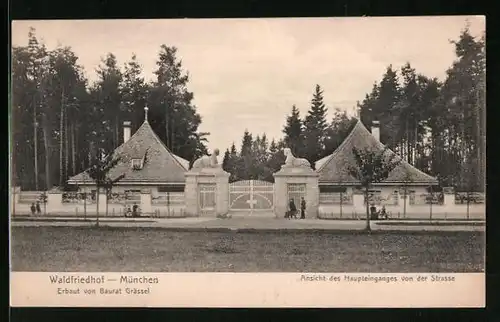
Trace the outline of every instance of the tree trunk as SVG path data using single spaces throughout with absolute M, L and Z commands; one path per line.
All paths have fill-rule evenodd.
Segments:
M 65 116 L 65 127 L 64 125 L 66 135 L 65 136 L 65 173 L 64 182 L 65 184 L 69 171 L 69 145 L 68 126 L 68 113 L 66 113 Z
M 174 129 L 174 125 L 172 122 L 171 127 L 171 136 L 170 134 L 171 142 L 171 149 L 172 153 L 176 153 L 177 155 L 178 151 L 175 150 L 175 136 Z
M 61 186 L 63 185 L 64 175 L 63 150 L 63 142 L 64 136 L 63 132 L 64 122 L 64 90 L 63 88 L 61 99 L 61 110 L 60 114 L 59 135 L 59 185 Z
M 432 222 L 433 210 L 433 188 L 434 187 L 430 186 L 430 198 L 431 196 L 430 201 L 430 219 Z
M 108 205 L 109 199 L 110 191 L 107 187 L 106 190 L 106 202 L 105 213 L 105 217 L 108 217 L 108 209 L 109 203 Z
M 96 227 L 99 227 L 99 200 L 100 190 L 98 185 L 96 188 Z
M 89 167 L 91 166 L 92 160 L 92 155 L 93 145 L 92 141 L 89 141 L 88 159 L 88 163 Z
M 366 213 L 366 223 L 365 230 L 367 231 L 371 231 L 370 220 L 370 215 L 369 196 L 369 187 L 366 187 L 365 190 L 365 195 Z
M 343 193 L 341 190 L 340 195 L 340 218 L 342 218 L 343 212 Z
M 71 127 L 71 139 L 72 161 L 72 175 L 75 175 L 76 173 L 76 152 L 75 133 L 75 124 L 72 124 Z
M 466 214 L 468 220 L 470 217 L 470 193 L 468 190 L 467 194 L 467 209 Z M 471 189 L 467 189 L 469 190 Z
M 170 137 L 171 143 L 170 141 L 171 150 L 173 153 L 177 153 L 177 151 L 175 149 L 175 133 L 174 129 L 175 125 L 175 122 L 173 122 L 175 111 L 174 104 L 176 103 L 172 103 L 172 108 L 170 116 L 170 126 L 169 124 L 170 130 Z
M 34 112 L 33 117 L 34 131 L 33 135 L 34 145 L 34 160 L 35 186 L 35 190 L 38 191 L 39 189 L 38 172 L 39 174 L 38 167 L 38 135 L 37 113 L 36 102 L 34 99 L 33 101 Z
M 167 103 L 165 106 L 166 110 L 165 111 L 165 125 L 166 137 L 166 141 L 165 143 L 168 149 L 169 148 L 170 150 L 170 136 L 169 119 L 170 121 L 169 112 L 169 108 Z
M 413 154 L 412 156 L 413 166 L 416 166 L 416 154 L 418 143 L 418 123 L 416 119 L 415 120 L 414 138 Z
M 115 117 L 115 142 L 114 149 L 115 149 L 120 145 L 119 128 L 119 118 L 117 114 Z
M 410 160 L 409 147 L 410 142 L 409 133 L 409 128 L 408 130 L 409 125 L 408 116 L 406 118 L 406 123 L 405 132 L 406 132 L 405 157 L 404 157 L 408 163 L 412 162 Z
M 88 187 L 84 186 L 84 195 L 83 193 L 84 197 L 84 220 L 86 220 L 87 216 L 87 188 Z
M 43 134 L 45 154 L 45 173 L 46 181 L 45 179 L 46 190 L 49 190 L 52 186 L 51 173 L 50 168 L 51 162 L 51 151 L 50 132 L 50 128 L 48 123 L 48 119 L 47 115 L 44 113 L 42 114 L 43 130 Z

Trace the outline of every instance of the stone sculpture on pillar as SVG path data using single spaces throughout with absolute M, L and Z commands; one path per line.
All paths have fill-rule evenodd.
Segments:
M 195 160 L 190 170 L 185 173 L 186 179 L 185 194 L 186 210 L 186 214 L 191 216 L 210 215 L 221 217 L 225 217 L 229 210 L 229 174 L 222 169 L 222 165 L 218 163 L 217 158 L 220 154 L 219 149 L 214 149 L 212 155 L 208 156 L 203 156 Z M 199 197 L 200 191 L 199 184 L 206 184 L 213 185 L 215 189 L 215 206 L 214 213 L 210 213 L 208 214 L 202 211 Z
M 288 167 L 286 168 L 299 167 L 306 167 L 310 169 L 311 165 L 309 161 L 303 158 L 296 158 L 292 153 L 290 148 L 284 148 L 284 154 L 286 157 L 285 164 L 281 166 L 283 167 L 281 168 Z
M 215 149 L 211 156 L 203 156 L 195 160 L 192 166 L 191 171 L 194 171 L 198 170 L 200 171 L 208 169 L 218 169 L 222 170 L 222 165 L 218 163 L 217 157 L 218 157 L 220 153 L 219 149 Z
M 306 218 L 316 218 L 319 205 L 319 196 L 318 173 L 312 169 L 309 161 L 303 158 L 298 158 L 293 155 L 290 148 L 285 148 L 283 151 L 286 158 L 285 162 L 279 171 L 273 174 L 275 179 L 274 190 L 274 207 L 276 217 L 283 218 L 288 208 L 289 198 L 288 190 L 290 184 L 295 184 L 304 185 L 305 189 L 306 211 Z

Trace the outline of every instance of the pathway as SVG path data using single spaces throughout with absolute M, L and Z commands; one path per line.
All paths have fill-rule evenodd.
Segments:
M 102 218 L 100 222 L 102 226 L 116 227 L 134 227 L 176 229 L 197 229 L 262 230 L 328 230 L 332 231 L 341 230 L 362 230 L 365 226 L 365 220 L 319 220 L 315 219 L 293 220 L 278 219 L 266 217 L 249 217 L 240 216 L 227 219 L 219 219 L 206 217 L 164 219 L 148 219 L 112 218 Z M 478 225 L 472 226 L 470 223 L 445 221 L 433 221 L 433 225 L 420 225 L 423 223 L 428 223 L 428 221 L 404 221 L 405 225 L 384 225 L 385 221 L 382 222 L 372 221 L 372 230 L 396 231 L 485 231 L 485 225 Z M 95 223 L 95 219 L 85 221 L 67 217 L 47 220 L 40 219 L 36 220 L 18 220 L 10 222 L 12 227 L 61 226 L 81 227 L 88 226 Z M 437 223 L 446 223 L 446 225 L 437 225 Z M 454 222 L 454 226 L 449 224 Z

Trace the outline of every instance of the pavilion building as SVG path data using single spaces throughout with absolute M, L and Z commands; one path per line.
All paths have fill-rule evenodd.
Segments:
M 190 162 L 172 153 L 159 138 L 150 125 L 147 118 L 147 106 L 145 112 L 145 120 L 135 133 L 131 136 L 131 122 L 125 121 L 123 125 L 123 143 L 115 149 L 112 155 L 119 158 L 119 163 L 109 171 L 109 178 L 115 178 L 124 174 L 123 179 L 114 184 L 108 203 L 121 204 L 139 203 L 141 193 L 150 195 L 152 206 L 160 207 L 166 204 L 184 206 L 185 173 L 189 168 Z M 91 199 L 95 199 L 96 185 L 85 171 L 69 178 L 68 184 L 76 187 L 78 192 L 86 191 L 92 195 Z
M 328 212 L 328 208 L 341 203 L 347 207 L 353 206 L 357 203 L 361 203 L 361 210 L 365 202 L 363 192 L 360 186 L 360 182 L 349 173 L 349 167 L 355 166 L 354 147 L 358 149 L 368 149 L 374 151 L 381 151 L 386 147 L 380 141 L 380 132 L 379 123 L 375 120 L 371 132 L 358 120 L 353 129 L 339 147 L 331 154 L 315 162 L 315 168 L 319 176 L 320 204 L 324 211 Z M 399 199 L 408 197 L 409 204 L 428 204 L 429 191 L 438 185 L 437 179 L 419 170 L 403 160 L 401 161 L 383 182 L 373 184 L 369 197 L 369 203 L 378 206 L 385 206 L 399 211 L 402 204 Z M 395 153 L 389 149 L 389 153 Z

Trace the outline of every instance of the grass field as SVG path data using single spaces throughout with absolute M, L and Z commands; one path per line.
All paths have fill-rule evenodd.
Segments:
M 140 272 L 215 272 L 220 271 L 233 272 L 477 272 L 484 271 L 484 232 L 374 232 L 370 234 L 358 232 L 323 233 L 315 232 L 292 233 L 276 232 L 233 233 L 211 232 L 175 232 L 159 229 L 130 228 L 52 227 L 12 227 L 12 271 L 87 271 Z

